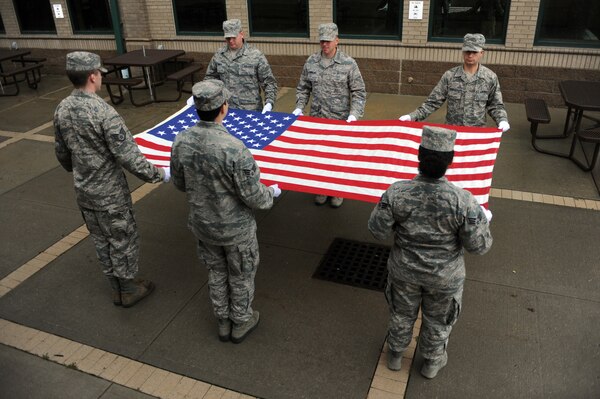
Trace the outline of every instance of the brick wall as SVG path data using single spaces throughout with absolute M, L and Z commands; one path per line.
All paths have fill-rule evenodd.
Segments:
M 551 106 L 560 106 L 564 104 L 558 86 L 559 82 L 565 80 L 575 80 L 600 81 L 600 70 L 588 70 L 550 67 L 546 68 L 527 66 L 503 65 L 485 64 L 498 75 L 504 102 L 521 103 L 527 98 L 542 98 Z M 400 94 L 427 96 L 439 80 L 445 71 L 459 64 L 443 62 L 432 62 L 426 63 L 404 60 L 402 64 L 403 83 L 400 88 Z M 412 78 L 412 82 L 408 83 L 408 77 Z

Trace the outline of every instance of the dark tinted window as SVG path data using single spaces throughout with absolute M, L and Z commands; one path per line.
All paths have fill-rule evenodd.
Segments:
M 45 0 L 13 0 L 14 7 L 18 18 L 20 29 L 22 33 L 55 33 L 56 31 L 51 5 L 49 1 Z
M 248 0 L 249 8 L 251 35 L 301 36 L 308 36 L 308 0 Z
M 226 17 L 225 0 L 173 0 L 177 29 L 178 33 L 215 33 L 222 34 L 222 24 Z
M 5 33 L 5 29 L 2 18 L 2 16 L 0 13 L 0 33 Z
M 74 33 L 112 32 L 112 24 L 108 0 L 69 0 L 68 3 L 70 16 Z
M 401 18 L 403 6 L 403 0 L 378 0 L 374 1 L 370 0 L 336 0 L 334 3 L 334 21 L 338 26 L 340 36 L 357 36 L 390 37 L 397 39 L 401 37 Z
M 467 33 L 481 33 L 485 36 L 487 41 L 498 43 L 504 42 L 510 4 L 510 0 L 433 0 L 430 12 L 431 17 L 430 30 L 430 38 L 462 38 Z
M 536 38 L 536 44 L 561 45 L 578 45 L 596 47 L 600 47 L 600 1 L 596 0 L 542 0 L 540 6 L 540 15 L 538 19 L 538 28 Z

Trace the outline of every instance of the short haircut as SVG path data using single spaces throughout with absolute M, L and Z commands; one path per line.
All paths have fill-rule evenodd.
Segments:
M 223 105 L 219 106 L 221 107 L 211 110 L 207 111 L 203 111 L 196 109 L 198 115 L 200 119 L 201 120 L 207 122 L 213 122 L 217 117 L 218 116 Z
M 418 168 L 420 173 L 424 176 L 429 178 L 438 179 L 444 176 L 447 170 L 448 166 L 452 163 L 454 155 L 454 151 L 443 152 L 430 150 L 420 146 L 418 152 L 419 165 Z
M 92 70 L 94 71 L 67 71 L 67 75 L 69 79 L 75 88 L 81 88 L 85 86 L 87 82 L 89 75 L 93 74 L 96 71 Z

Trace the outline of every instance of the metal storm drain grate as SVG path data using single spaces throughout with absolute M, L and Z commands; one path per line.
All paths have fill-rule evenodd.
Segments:
M 387 274 L 387 262 L 390 252 L 390 248 L 386 246 L 343 239 L 339 238 L 335 238 L 312 277 L 315 278 L 358 287 L 381 291 L 385 289 Z

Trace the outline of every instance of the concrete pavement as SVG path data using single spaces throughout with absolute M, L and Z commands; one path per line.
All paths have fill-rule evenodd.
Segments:
M 580 171 L 571 161 L 533 152 L 523 104 L 507 104 L 512 130 L 503 137 L 494 173 L 490 203 L 494 246 L 484 257 L 469 256 L 462 314 L 450 338 L 448 366 L 433 380 L 425 380 L 418 372 L 423 361 L 418 352 L 408 354 L 401 372 L 389 372 L 382 361 L 387 319 L 386 301 L 380 292 L 313 279 L 312 274 L 335 236 L 374 244 L 365 224 L 373 205 L 349 200 L 338 210 L 314 206 L 310 195 L 285 191 L 271 210 L 257 213 L 262 261 L 258 272 L 255 306 L 261 313 L 261 325 L 244 343 L 237 345 L 219 343 L 207 293 L 206 272 L 195 256 L 193 237 L 186 227 L 187 206 L 184 195 L 169 185 L 147 185 L 130 176 L 141 239 L 141 274 L 158 283 L 155 294 L 129 310 L 114 307 L 74 199 L 71 177 L 54 160 L 51 120 L 55 106 L 72 90 L 66 77 L 47 75 L 36 92 L 25 88 L 20 96 L 0 98 L 0 342 L 0 395 L 12 398 L 242 398 L 253 397 L 276 398 L 481 398 L 600 398 L 600 275 L 598 167 L 592 174 Z M 116 107 L 136 134 L 178 110 L 185 101 L 134 107 L 126 102 Z M 424 98 L 369 93 L 365 119 L 391 119 L 414 109 Z M 275 110 L 290 112 L 294 107 L 294 89 L 282 88 Z M 552 125 L 539 127 L 541 132 L 562 129 L 566 110 L 552 109 Z M 546 146 L 568 148 L 568 142 L 554 139 Z M 443 109 L 428 120 L 443 123 Z

